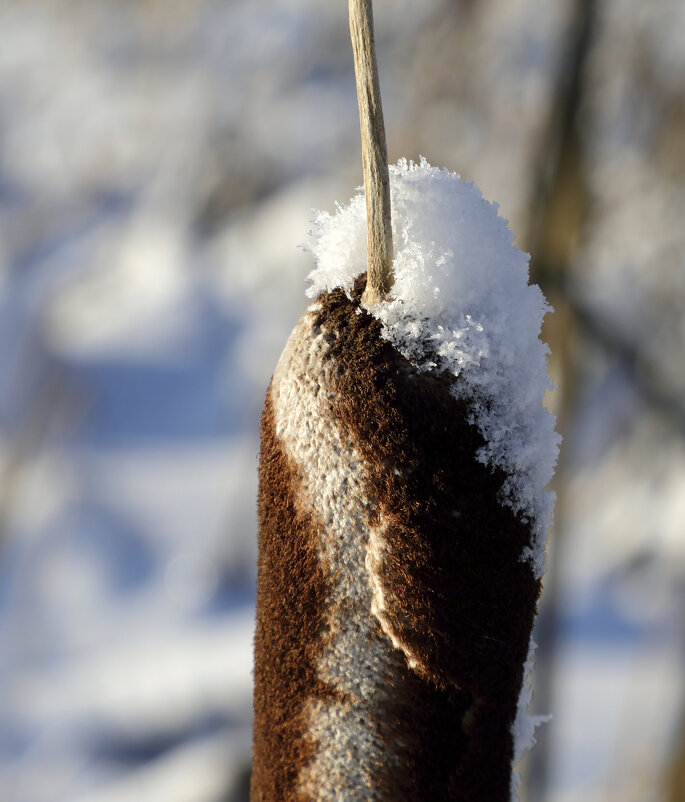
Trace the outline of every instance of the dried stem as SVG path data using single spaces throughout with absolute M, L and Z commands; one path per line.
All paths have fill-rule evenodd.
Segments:
M 367 241 L 368 245 L 367 284 L 362 300 L 367 305 L 380 302 L 387 296 L 393 284 L 392 264 L 393 260 L 388 158 L 376 59 L 373 23 L 372 0 L 349 0 L 349 12 L 351 39 L 353 48 L 362 145 L 362 156 L 367 213 Z

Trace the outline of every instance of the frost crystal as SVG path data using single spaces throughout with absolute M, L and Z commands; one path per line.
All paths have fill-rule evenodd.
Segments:
M 486 440 L 478 456 L 484 463 L 504 470 L 507 476 L 502 491 L 502 501 L 533 524 L 534 546 L 523 557 L 532 561 L 537 577 L 542 575 L 545 563 L 544 544 L 553 505 L 553 495 L 546 490 L 557 459 L 559 438 L 554 429 L 554 418 L 542 405 L 543 394 L 550 386 L 546 363 L 547 348 L 539 338 L 543 317 L 550 308 L 538 286 L 528 284 L 528 256 L 515 247 L 507 221 L 497 215 L 497 205 L 486 201 L 477 187 L 446 170 L 432 168 L 423 158 L 419 164 L 402 160 L 390 167 L 395 283 L 389 299 L 367 310 L 383 323 L 383 335 L 420 370 L 446 370 L 461 378 L 454 390 L 468 402 L 473 422 Z M 316 261 L 307 294 L 311 297 L 340 286 L 349 292 L 357 276 L 366 270 L 366 209 L 362 190 L 345 206 L 338 206 L 334 216 L 322 211 L 315 219 L 308 246 Z

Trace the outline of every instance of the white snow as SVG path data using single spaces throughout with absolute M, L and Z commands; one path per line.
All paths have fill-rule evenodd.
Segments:
M 513 246 L 513 235 L 506 221 L 497 214 L 497 205 L 486 201 L 475 184 L 463 182 L 457 174 L 432 167 L 423 158 L 419 165 L 403 159 L 390 168 L 395 282 L 389 299 L 368 310 L 383 323 L 383 335 L 420 370 L 446 370 L 461 378 L 454 390 L 469 402 L 472 418 L 486 441 L 478 456 L 487 465 L 506 471 L 502 501 L 533 523 L 536 543 L 524 556 L 530 559 L 538 577 L 544 572 L 546 534 L 553 506 L 553 494 L 545 489 L 554 471 L 560 438 L 554 431 L 554 417 L 542 404 L 543 395 L 551 386 L 546 363 L 547 347 L 539 338 L 543 318 L 550 308 L 538 286 L 528 284 L 528 256 Z M 315 258 L 317 267 L 310 273 L 307 294 L 312 297 L 340 286 L 349 292 L 356 277 L 366 269 L 366 212 L 362 191 L 346 206 L 338 205 L 336 214 L 318 213 L 308 246 Z
M 552 715 L 530 715 L 529 710 L 533 696 L 532 678 L 535 662 L 535 653 L 537 645 L 531 636 L 528 655 L 524 667 L 524 675 L 522 688 L 519 698 L 516 718 L 512 727 L 512 733 L 514 737 L 514 757 L 512 763 L 514 770 L 512 779 L 511 800 L 515 802 L 519 799 L 519 790 L 521 783 L 521 778 L 516 768 L 526 754 L 536 743 L 535 732 L 537 727 L 552 720 Z

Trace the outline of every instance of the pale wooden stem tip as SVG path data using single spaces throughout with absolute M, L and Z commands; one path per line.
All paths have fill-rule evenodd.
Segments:
M 367 284 L 363 299 L 365 304 L 375 304 L 385 299 L 393 284 L 392 263 L 393 259 L 388 158 L 376 59 L 373 23 L 372 0 L 349 0 L 349 19 L 354 58 L 357 94 L 359 107 L 362 148 L 362 156 L 367 214 L 367 239 L 368 245 Z

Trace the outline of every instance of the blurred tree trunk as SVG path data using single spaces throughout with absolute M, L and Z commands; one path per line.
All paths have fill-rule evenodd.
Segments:
M 667 792 L 665 798 L 667 802 L 683 802 L 685 799 L 685 726 L 681 726 L 680 741 L 676 749 L 674 758 L 671 764 L 667 780 Z
M 537 167 L 525 247 L 531 252 L 531 281 L 540 285 L 555 311 L 545 319 L 541 336 L 551 349 L 549 368 L 557 391 L 553 403 L 558 430 L 566 440 L 570 430 L 574 405 L 574 389 L 577 385 L 575 351 L 578 338 L 578 320 L 567 291 L 567 277 L 580 241 L 588 203 L 586 171 L 578 117 L 583 94 L 583 77 L 594 23 L 594 0 L 576 0 L 567 38 L 567 56 L 560 70 L 557 101 L 552 108 L 546 137 Z M 565 463 L 563 446 L 553 483 L 557 496 L 554 521 L 548 544 L 548 563 L 535 637 L 538 644 L 535 677 L 535 707 L 542 715 L 552 711 L 559 610 L 559 581 L 565 513 Z M 530 800 L 542 802 L 548 798 L 550 783 L 550 743 L 543 731 L 529 759 L 528 782 Z

